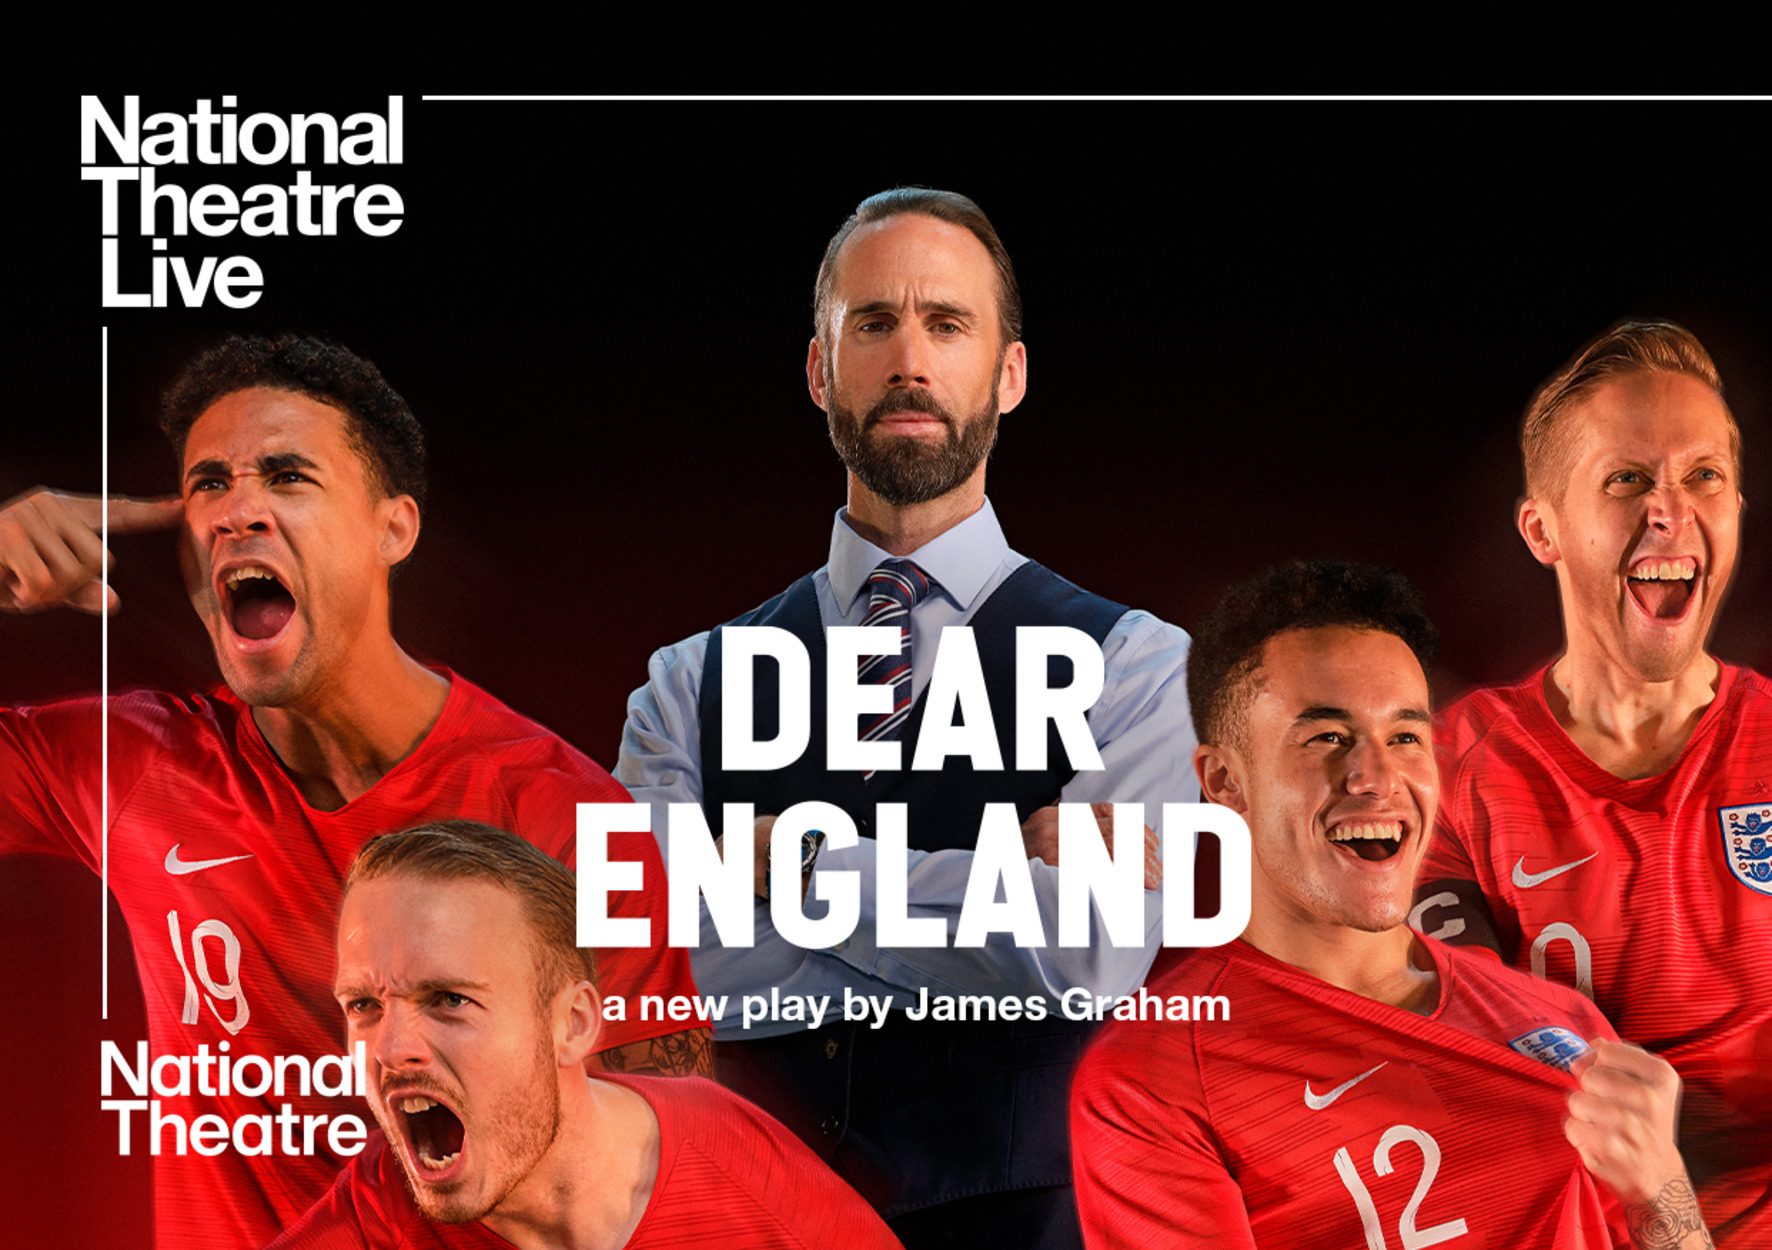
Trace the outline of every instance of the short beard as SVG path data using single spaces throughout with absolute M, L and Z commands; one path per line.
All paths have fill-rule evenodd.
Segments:
M 529 1177 L 557 1140 L 561 1127 L 561 1098 L 556 1080 L 552 1049 L 546 1037 L 542 1037 L 533 1064 L 533 1097 L 498 1108 L 496 1123 L 476 1132 L 477 1138 L 495 1140 L 507 1148 L 507 1174 L 491 1178 L 491 1188 L 470 1206 L 453 1190 L 440 1194 L 421 1188 L 411 1171 L 404 1169 L 408 1191 L 423 1214 L 435 1223 L 460 1224 L 482 1220 L 497 1210 L 519 1184 Z M 385 1134 L 401 1131 L 383 1121 Z
M 998 393 L 995 383 L 985 407 L 961 423 L 925 390 L 906 388 L 892 390 L 859 419 L 838 401 L 834 381 L 827 370 L 826 387 L 830 400 L 827 416 L 831 440 L 847 469 L 871 492 L 894 507 L 919 504 L 944 496 L 968 480 L 994 447 L 998 429 Z M 940 419 L 948 434 L 937 446 L 909 437 L 869 437 L 868 433 L 884 416 L 912 410 Z

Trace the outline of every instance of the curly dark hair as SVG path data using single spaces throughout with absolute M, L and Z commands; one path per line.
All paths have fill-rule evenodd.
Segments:
M 1268 639 L 1288 630 L 1339 626 L 1394 634 L 1410 647 L 1426 671 L 1430 667 L 1437 645 L 1437 631 L 1428 618 L 1420 592 L 1400 573 L 1364 564 L 1334 561 L 1295 561 L 1268 569 L 1229 588 L 1193 632 L 1187 667 L 1188 696 L 1198 742 L 1205 743 L 1240 742 L 1243 712 Z
M 231 335 L 196 356 L 162 395 L 160 425 L 181 458 L 192 424 L 219 398 L 234 391 L 262 387 L 293 392 L 338 409 L 347 416 L 347 436 L 368 469 L 372 484 L 386 495 L 410 494 L 423 510 L 426 494 L 424 437 L 421 427 L 403 398 L 386 382 L 377 366 L 339 344 L 317 337 L 285 333 L 272 336 Z

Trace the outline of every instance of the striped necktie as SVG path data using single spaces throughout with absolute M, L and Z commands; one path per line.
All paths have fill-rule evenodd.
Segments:
M 898 739 L 907 720 L 911 704 L 912 670 L 910 618 L 913 607 L 926 596 L 932 584 L 923 570 L 910 560 L 892 559 L 883 562 L 870 575 L 868 585 L 870 596 L 864 626 L 896 626 L 901 634 L 899 653 L 860 657 L 857 677 L 862 684 L 889 685 L 894 692 L 891 712 L 860 718 L 859 740 L 865 742 Z M 871 780 L 873 769 L 864 775 Z

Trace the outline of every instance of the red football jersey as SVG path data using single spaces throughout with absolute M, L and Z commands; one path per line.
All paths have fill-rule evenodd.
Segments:
M 1439 823 L 1424 866 L 1414 921 L 1425 931 L 1452 941 L 1484 941 L 1487 926 L 1508 963 L 1580 989 L 1595 1001 L 1623 1037 L 1663 1056 L 1683 1078 L 1682 1148 L 1720 1245 L 1742 1239 L 1746 1212 L 1756 1232 L 1737 1243 L 1772 1246 L 1772 859 L 1772 682 L 1749 670 L 1723 665 L 1716 694 L 1675 766 L 1654 777 L 1625 781 L 1600 768 L 1569 739 L 1545 703 L 1543 670 L 1516 686 L 1476 692 L 1448 708 L 1437 731 L 1443 782 Z
M 1426 941 L 1441 981 L 1438 1008 L 1426 1017 L 1343 991 L 1238 941 L 1188 955 L 1146 988 L 1166 1000 L 1185 995 L 1192 1021 L 1117 1021 L 1106 1027 L 1080 1066 L 1071 1101 L 1073 1160 L 1085 1243 L 1091 1247 L 1367 1247 L 1371 1250 L 1447 1245 L 1458 1250 L 1597 1250 L 1630 1245 L 1621 1206 L 1589 1173 L 1563 1135 L 1567 1094 L 1577 1086 L 1566 1067 L 1592 1037 L 1613 1037 L 1596 1008 L 1569 990 L 1527 978 L 1489 958 Z
M 246 709 L 224 688 L 207 697 L 144 692 L 114 697 L 109 706 L 109 882 L 129 925 L 147 1008 L 151 1053 L 189 1055 L 206 1042 L 211 1053 L 318 1056 L 343 1050 L 343 1016 L 332 995 L 341 882 L 356 851 L 369 837 L 442 816 L 476 819 L 516 832 L 571 863 L 578 801 L 626 801 L 624 789 L 581 753 L 457 675 L 440 718 L 419 746 L 366 793 L 334 812 L 310 807 L 284 772 Z M 0 821 L 0 851 L 69 854 L 100 870 L 100 702 L 91 698 L 0 712 L 0 789 L 10 810 Z M 327 1151 L 323 1132 L 316 1155 L 175 1155 L 169 1129 L 155 1167 L 157 1244 L 165 1250 L 261 1247 L 324 1193 L 345 1159 Z M 655 916 L 653 949 L 597 951 L 600 984 L 605 994 L 693 994 L 686 952 L 662 946 L 666 897 L 663 864 L 650 834 L 612 835 L 610 857 L 642 861 L 646 890 L 612 897 L 612 913 Z M 360 1099 L 267 1095 L 160 1098 L 162 1111 L 186 1117 L 272 1115 L 287 1101 L 298 1115 L 349 1113 L 370 1121 Z M 617 1046 L 686 1027 L 669 1021 L 640 1022 L 632 1011 L 627 1021 L 606 1024 L 606 1045 Z M 131 1150 L 147 1152 L 145 1116 L 131 1115 Z M 113 1079 L 111 1098 L 135 1098 L 120 1079 Z
M 790 1132 L 754 1105 L 706 1079 L 603 1076 L 644 1096 L 660 1122 L 660 1160 L 654 1188 L 644 1214 L 623 1250 L 826 1250 L 881 1250 L 900 1246 L 878 1214 Z M 414 1204 L 399 1162 L 378 1132 L 370 1145 L 340 1175 L 322 1201 L 273 1245 L 273 1250 L 465 1250 L 507 1248 L 512 1244 L 480 1223 L 440 1224 L 429 1221 Z

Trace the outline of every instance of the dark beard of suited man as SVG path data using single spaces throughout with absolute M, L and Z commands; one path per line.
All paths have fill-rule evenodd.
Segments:
M 966 481 L 995 446 L 998 430 L 998 389 L 993 384 L 988 404 L 961 423 L 926 390 L 898 390 L 881 397 L 860 420 L 838 398 L 831 362 L 825 360 L 826 386 L 831 395 L 827 419 L 831 440 L 846 468 L 874 493 L 893 505 L 904 506 L 940 498 Z M 941 420 L 947 428 L 947 439 L 933 445 L 917 440 L 869 436 L 881 420 L 890 413 L 916 410 Z

